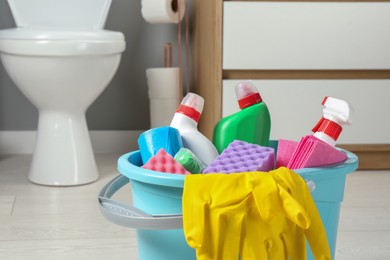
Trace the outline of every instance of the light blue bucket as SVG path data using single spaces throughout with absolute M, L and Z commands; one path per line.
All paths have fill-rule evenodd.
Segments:
M 113 180 L 102 189 L 99 198 L 103 215 L 109 220 L 117 224 L 137 229 L 138 260 L 169 260 L 196 259 L 195 250 L 189 247 L 186 243 L 182 226 L 181 214 L 182 210 L 182 195 L 185 176 L 152 171 L 138 167 L 143 164 L 138 150 L 122 155 L 118 160 L 118 170 L 122 175 Z M 334 259 L 341 201 L 343 200 L 346 175 L 355 171 L 358 166 L 358 157 L 352 153 L 342 150 L 349 156 L 346 162 L 329 167 L 307 168 L 295 171 L 305 179 L 315 183 L 315 188 L 312 194 L 317 207 L 319 211 L 326 230 L 331 251 Z M 130 181 L 132 189 L 133 207 L 111 200 L 111 196 L 119 189 Z M 308 259 L 315 259 L 308 247 Z

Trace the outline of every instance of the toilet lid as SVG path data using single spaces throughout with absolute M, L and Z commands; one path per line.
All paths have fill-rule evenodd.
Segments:
M 74 40 L 80 40 L 109 41 L 124 40 L 124 35 L 120 32 L 111 31 L 107 30 L 85 31 L 69 30 L 57 30 L 53 31 L 21 28 L 11 28 L 13 29 L 0 30 L 0 39 L 17 40 Z

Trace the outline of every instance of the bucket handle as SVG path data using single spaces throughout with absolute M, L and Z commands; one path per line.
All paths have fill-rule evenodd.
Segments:
M 129 183 L 129 179 L 126 176 L 120 175 L 113 179 L 103 187 L 99 194 L 98 198 L 101 212 L 106 219 L 115 224 L 136 229 L 153 230 L 182 229 L 183 227 L 182 213 L 175 214 L 153 215 L 147 213 L 131 205 L 128 205 L 111 199 L 112 196 L 124 186 Z
M 167 214 L 151 215 L 131 205 L 129 205 L 116 201 L 111 198 L 114 194 L 127 184 L 129 184 L 129 179 L 123 175 L 119 175 L 105 185 L 100 192 L 98 198 L 101 212 L 106 219 L 115 224 L 136 229 L 153 230 L 182 229 L 183 227 L 183 219 L 181 213 L 175 214 Z M 315 185 L 314 181 L 305 180 L 311 192 L 315 191 Z

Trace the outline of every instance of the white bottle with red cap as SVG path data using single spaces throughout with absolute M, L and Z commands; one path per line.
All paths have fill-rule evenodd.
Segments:
M 342 131 L 344 125 L 352 125 L 352 115 L 353 110 L 349 104 L 346 101 L 330 97 L 325 97 L 321 104 L 324 106 L 323 112 L 323 116 L 320 120 L 312 130 L 314 132 L 314 136 L 323 141 L 333 146 L 335 146 L 337 140 Z
M 184 98 L 176 111 L 170 126 L 176 128 L 180 132 L 183 142 L 183 146 L 189 149 L 204 163 L 208 165 L 219 155 L 215 147 L 211 141 L 201 133 L 197 130 L 198 123 L 202 113 L 204 105 L 204 99 L 200 96 L 196 94 L 189 92 Z

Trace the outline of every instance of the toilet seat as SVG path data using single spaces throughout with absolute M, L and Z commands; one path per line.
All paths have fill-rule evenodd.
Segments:
M 46 30 L 19 28 L 14 28 L 12 29 L 0 30 L 0 52 L 23 55 L 44 56 L 75 56 L 98 55 L 110 54 L 123 52 L 125 48 L 125 44 L 124 35 L 120 32 L 105 30 L 83 31 L 85 30 Z

